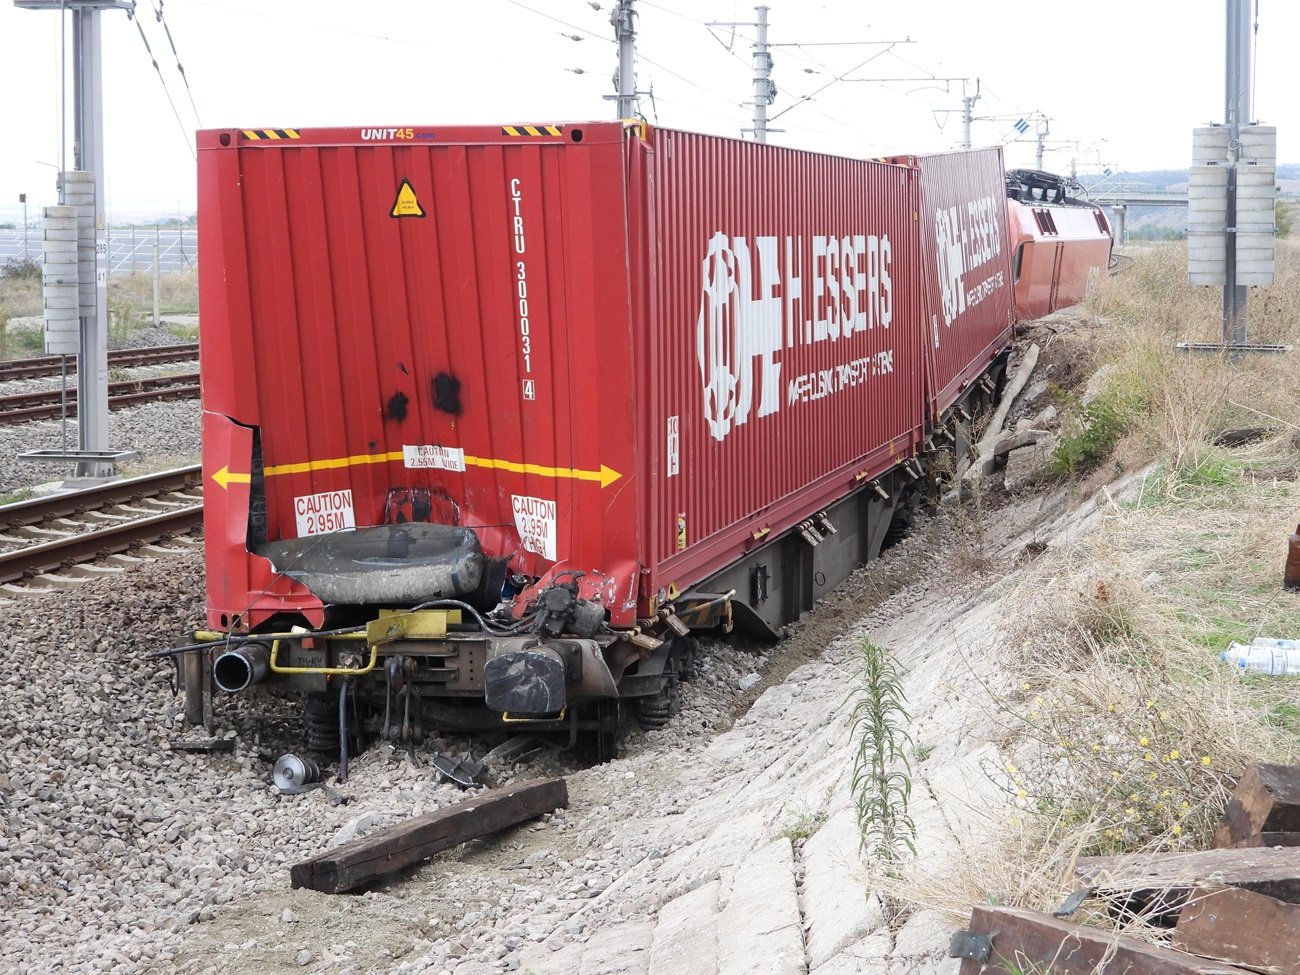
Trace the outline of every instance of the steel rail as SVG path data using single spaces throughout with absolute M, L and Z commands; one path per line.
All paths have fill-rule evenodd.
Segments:
M 16 582 L 43 573 L 54 571 L 74 564 L 129 550 L 137 545 L 150 543 L 171 535 L 185 533 L 201 525 L 203 506 L 199 503 L 145 518 L 112 525 L 0 554 L 0 583 Z
M 118 480 L 87 489 L 42 497 L 0 506 L 0 530 L 41 524 L 51 519 L 70 517 L 98 509 L 176 492 L 201 490 L 201 465 L 195 464 L 131 478 Z
M 113 350 L 108 353 L 108 363 L 110 367 L 127 368 L 175 362 L 190 361 L 198 358 L 198 344 L 185 344 L 138 349 Z M 6 361 L 0 361 L 0 382 L 5 381 L 59 376 L 63 372 L 64 365 L 59 356 L 44 356 Z M 68 370 L 69 376 L 75 372 L 75 361 Z
M 197 398 L 200 394 L 199 375 L 195 373 L 168 377 L 134 380 L 108 384 L 109 408 L 113 410 L 143 402 L 187 398 Z M 59 418 L 64 411 L 63 398 L 66 392 L 67 416 L 76 416 L 76 389 L 71 387 L 66 390 L 56 390 L 0 396 L 0 424 L 11 424 L 33 420 Z

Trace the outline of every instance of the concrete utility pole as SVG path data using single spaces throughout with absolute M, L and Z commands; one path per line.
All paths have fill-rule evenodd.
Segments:
M 1123 203 L 1116 203 L 1112 209 L 1115 217 L 1114 240 L 1117 245 L 1122 246 L 1127 243 L 1127 231 L 1126 227 L 1127 205 Z
M 973 106 L 980 96 L 980 78 L 975 78 L 975 93 L 971 96 L 963 96 L 962 120 L 963 124 L 963 140 L 960 147 L 969 150 L 972 146 L 971 128 L 973 119 Z
M 767 124 L 767 108 L 775 100 L 776 90 L 771 78 L 771 72 L 773 64 L 768 45 L 768 6 L 756 6 L 755 10 L 757 19 L 756 23 L 757 33 L 753 57 L 754 76 L 753 83 L 753 133 L 756 142 L 765 143 L 768 129 Z
M 617 78 L 617 118 L 622 119 L 636 118 L 637 94 L 635 76 L 635 0 L 619 0 L 618 5 L 611 11 L 611 22 L 614 27 L 619 47 L 619 62 Z
M 105 213 L 105 184 L 102 129 L 103 105 L 100 13 L 107 8 L 134 12 L 134 0 L 14 0 L 17 7 L 36 10 L 71 11 L 73 20 L 74 154 L 74 169 L 87 174 L 87 179 L 78 182 L 79 203 L 93 209 L 94 271 L 92 282 L 84 282 L 77 374 L 79 446 L 80 452 L 108 453 L 107 352 L 107 243 Z M 88 459 L 78 460 L 77 476 L 110 476 L 113 472 L 112 463 Z M 69 203 L 69 174 L 61 173 L 59 183 L 60 203 Z
M 1043 117 L 1039 117 L 1036 133 L 1036 169 L 1042 172 L 1044 163 L 1045 142 L 1050 130 L 1050 119 Z
M 30 259 L 28 244 L 28 237 L 29 231 L 28 220 L 27 193 L 19 193 L 19 201 L 22 205 L 23 209 L 23 257 L 25 261 Z
M 768 43 L 768 6 L 755 6 L 756 22 L 707 22 L 706 27 L 756 27 L 756 40 L 753 46 L 753 99 L 751 103 L 753 110 L 753 128 L 742 128 L 741 133 L 752 133 L 756 142 L 765 143 L 768 133 L 785 131 L 771 128 L 768 123 L 767 108 L 774 102 L 777 92 L 771 77 L 773 62 L 770 50 L 774 45 Z
M 1225 236 L 1225 273 L 1222 302 L 1222 339 L 1225 345 L 1244 345 L 1247 341 L 1247 288 L 1237 284 L 1237 213 L 1238 165 L 1241 159 L 1241 128 L 1251 123 L 1251 17 L 1249 0 L 1226 0 L 1225 121 L 1229 129 L 1229 152 L 1227 182 L 1227 232 Z

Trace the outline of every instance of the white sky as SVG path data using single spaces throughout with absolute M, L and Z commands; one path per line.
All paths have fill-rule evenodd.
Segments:
M 1011 140 L 1016 119 L 1040 112 L 1051 118 L 1045 168 L 1068 172 L 1073 157 L 1082 171 L 1185 167 L 1190 156 L 1190 127 L 1223 119 L 1224 0 L 1096 0 L 1078 5 L 1054 0 L 768 0 L 771 44 L 805 43 L 773 50 L 779 96 L 768 112 L 786 132 L 768 137 L 774 143 L 857 156 L 950 149 L 960 141 L 962 82 L 834 82 L 835 77 L 980 77 L 983 91 L 975 109 L 973 142 L 981 146 Z M 617 61 L 605 0 L 161 0 L 203 127 L 400 125 L 588 120 L 614 116 L 611 77 Z M 156 12 L 159 0 L 139 0 L 138 14 L 182 121 L 178 124 L 134 23 L 117 10 L 103 14 L 106 170 L 112 219 L 188 214 L 195 209 L 193 130 L 199 126 Z M 638 0 L 638 85 L 655 90 L 642 111 L 660 125 L 737 136 L 751 116 L 751 27 L 707 29 L 704 21 L 754 20 L 753 4 L 723 0 Z M 30 208 L 55 202 L 53 163 L 58 163 L 59 15 L 0 2 L 0 217 L 14 218 L 18 192 L 27 192 Z M 1300 160 L 1294 41 L 1300 34 L 1300 5 L 1292 0 L 1260 0 L 1255 117 L 1279 128 L 1279 162 Z M 1033 142 L 1008 145 L 1008 165 L 1032 166 Z M 915 43 L 817 46 L 810 42 L 902 41 Z

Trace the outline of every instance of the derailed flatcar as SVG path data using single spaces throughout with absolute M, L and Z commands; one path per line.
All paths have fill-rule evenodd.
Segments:
M 390 739 L 416 739 L 433 727 L 592 731 L 609 755 L 622 700 L 651 726 L 669 718 L 697 629 L 778 631 L 879 551 L 919 476 L 935 432 L 995 389 L 1010 338 L 1010 255 L 1003 209 L 982 202 L 1003 192 L 998 151 L 898 162 L 861 161 L 640 125 L 592 123 L 569 125 L 210 131 L 199 134 L 200 273 L 208 631 L 216 686 L 234 692 L 264 681 L 305 692 L 316 745 L 329 741 L 338 714 Z M 927 191 L 928 170 L 947 174 L 950 192 Z

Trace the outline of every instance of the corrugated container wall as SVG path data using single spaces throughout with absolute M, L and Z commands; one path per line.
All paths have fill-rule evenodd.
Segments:
M 660 129 L 654 132 L 650 154 L 653 251 L 642 262 L 655 273 L 646 322 L 650 352 L 640 379 L 646 384 L 645 439 L 658 477 L 646 554 L 658 586 L 689 581 L 743 553 L 758 538 L 783 530 L 845 492 L 862 476 L 874 476 L 913 452 L 923 422 L 919 331 L 924 320 L 915 169 Z
M 933 271 L 928 275 L 930 310 L 929 343 L 932 350 L 934 407 L 935 415 L 947 409 L 1009 343 L 1015 319 L 1011 262 L 1013 251 L 1007 225 L 1005 181 L 1001 149 L 992 148 L 958 153 L 944 153 L 917 157 L 922 183 L 921 237 L 924 254 Z

